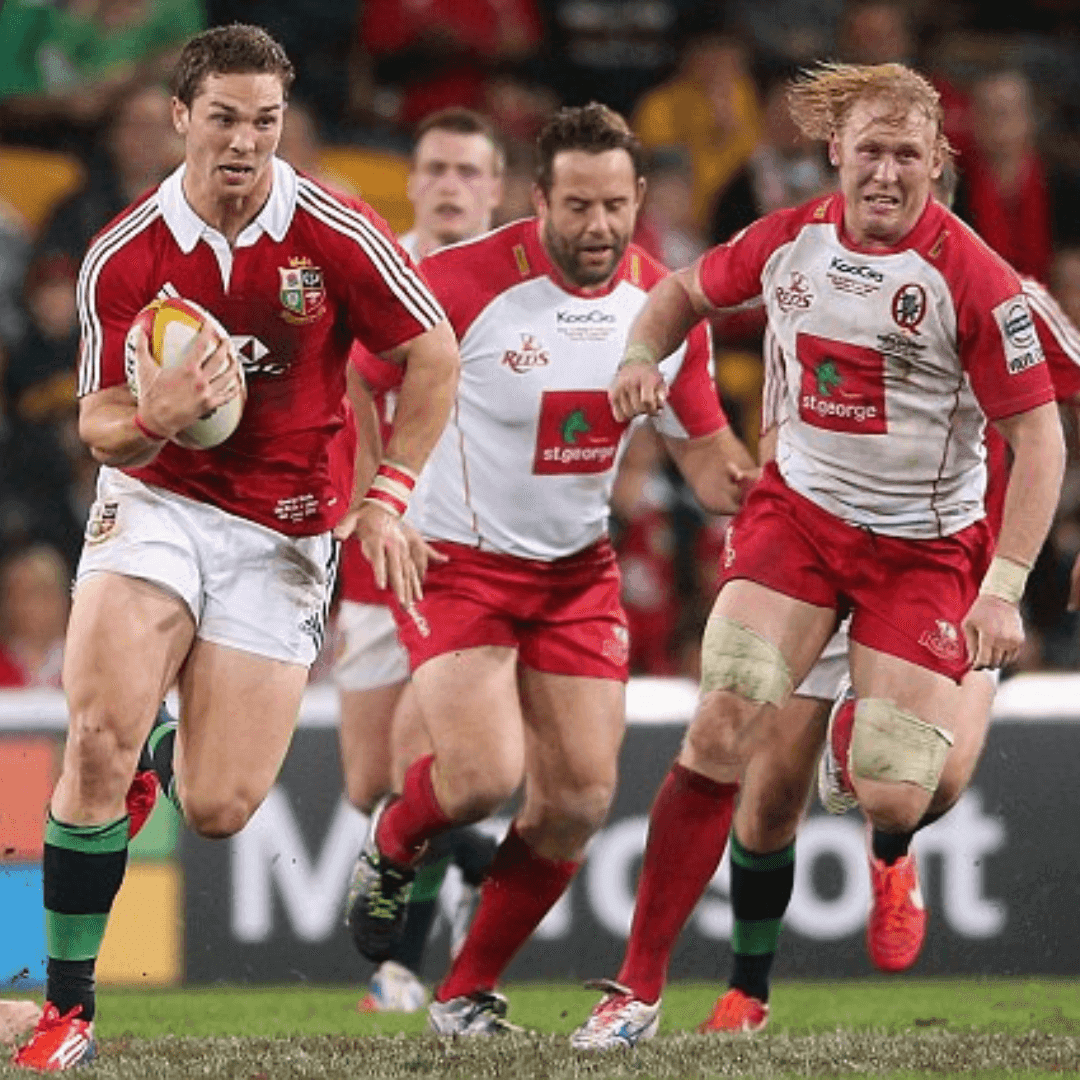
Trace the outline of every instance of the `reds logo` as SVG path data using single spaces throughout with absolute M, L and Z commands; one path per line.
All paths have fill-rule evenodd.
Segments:
M 954 662 L 962 660 L 965 654 L 966 645 L 961 638 L 958 630 L 951 624 L 945 620 L 937 619 L 935 623 L 935 631 L 924 631 L 919 638 L 919 644 L 927 648 L 935 655 L 944 660 Z
M 504 352 L 501 363 L 510 368 L 515 374 L 523 374 L 534 368 L 547 366 L 549 362 L 549 353 L 538 341 L 534 335 L 521 331 L 522 344 L 520 350 L 508 349 Z
M 602 653 L 614 663 L 621 666 L 627 663 L 629 658 L 629 634 L 627 628 L 621 625 L 617 625 L 612 628 L 612 636 L 602 644 Z
M 927 299 L 925 289 L 919 283 L 910 283 L 902 286 L 894 295 L 892 301 L 892 315 L 896 323 L 904 329 L 914 331 L 923 320 L 926 314 L 927 306 Z
M 794 309 L 807 310 L 813 302 L 814 297 L 810 290 L 810 281 L 801 271 L 792 270 L 788 287 L 778 286 L 775 293 L 778 305 L 781 311 L 786 313 Z

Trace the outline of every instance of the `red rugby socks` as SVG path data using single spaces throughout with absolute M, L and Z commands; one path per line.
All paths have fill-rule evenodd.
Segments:
M 580 864 L 575 861 L 559 861 L 543 858 L 530 848 L 512 826 L 498 849 L 482 889 L 480 901 L 466 940 L 445 979 L 435 992 L 435 1000 L 442 1001 L 493 988 L 513 957 L 565 890 Z
M 380 852 L 392 861 L 403 865 L 411 862 L 427 839 L 451 827 L 454 823 L 443 811 L 435 796 L 431 776 L 434 755 L 430 754 L 415 761 L 405 773 L 402 794 L 390 803 L 379 821 L 376 833 L 376 843 Z
M 617 981 L 630 988 L 639 999 L 652 1003 L 660 997 L 666 977 L 671 951 L 685 923 L 719 865 L 729 833 L 739 784 L 722 784 L 675 763 L 660 788 L 650 813 L 650 824 L 626 955 Z

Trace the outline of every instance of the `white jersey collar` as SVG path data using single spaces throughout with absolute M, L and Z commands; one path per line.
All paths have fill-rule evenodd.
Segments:
M 272 160 L 273 177 L 269 197 L 260 211 L 238 236 L 236 247 L 252 246 L 264 232 L 279 244 L 284 238 L 292 221 L 296 207 L 297 175 L 290 165 L 275 156 Z M 188 255 L 203 236 L 220 236 L 220 233 L 196 214 L 186 199 L 182 186 L 186 165 L 182 164 L 160 184 L 158 196 L 163 218 L 183 252 Z

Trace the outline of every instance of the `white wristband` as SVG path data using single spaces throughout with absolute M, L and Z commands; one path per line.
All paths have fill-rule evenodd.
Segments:
M 1030 568 L 1012 559 L 1001 556 L 994 556 L 980 587 L 979 593 L 994 596 L 1012 604 L 1018 604 L 1023 595 Z

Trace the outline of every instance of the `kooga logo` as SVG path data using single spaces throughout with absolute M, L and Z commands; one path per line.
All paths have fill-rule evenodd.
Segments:
M 855 264 L 849 263 L 838 257 L 834 256 L 830 264 L 830 269 L 843 273 L 881 284 L 884 280 L 884 275 L 866 264 Z
M 616 322 L 616 316 L 598 309 L 594 309 L 587 312 L 575 312 L 557 311 L 556 316 L 557 324 L 608 324 Z

